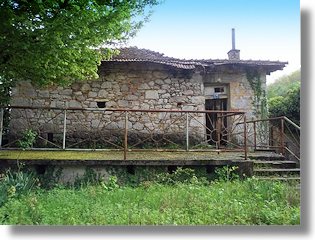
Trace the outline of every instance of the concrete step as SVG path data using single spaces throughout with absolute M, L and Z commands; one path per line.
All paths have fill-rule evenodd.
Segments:
M 271 178 L 269 177 L 278 177 L 282 178 L 282 177 L 286 178 L 295 177 L 299 177 L 300 173 L 300 169 L 298 168 L 256 168 L 256 169 L 254 168 L 253 172 L 255 176 Z
M 264 168 L 262 169 L 269 168 L 296 168 L 297 166 L 296 162 L 292 161 L 269 161 L 255 160 L 254 163 L 254 168 Z
M 292 172 L 297 173 L 295 172 L 299 173 L 300 171 L 300 169 L 298 168 L 268 168 L 266 169 L 254 169 L 254 172 L 274 172 L 272 173 L 281 172 Z
M 296 181 L 300 181 L 300 177 L 282 177 L 268 176 L 270 177 L 262 176 L 256 176 L 257 179 L 262 180 L 268 180 L 283 181 L 292 181 L 292 180 Z
M 257 152 L 249 153 L 249 158 L 252 160 L 272 161 L 280 161 L 285 160 L 285 157 L 283 155 L 275 153 L 271 151 L 255 151 Z

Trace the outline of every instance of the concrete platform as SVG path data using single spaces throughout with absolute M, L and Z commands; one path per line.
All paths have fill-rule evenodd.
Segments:
M 127 153 L 127 160 L 123 160 L 124 156 L 122 151 L 109 150 L 103 151 L 72 151 L 68 150 L 64 151 L 20 150 L 0 150 L 0 167 L 2 171 L 11 167 L 15 168 L 19 162 L 26 166 L 43 168 L 52 167 L 61 167 L 65 173 L 71 171 L 71 176 L 76 176 L 78 172 L 84 172 L 86 168 L 93 168 L 102 169 L 101 171 L 105 172 L 112 167 L 123 169 L 130 166 L 153 169 L 159 167 L 163 167 L 166 169 L 172 167 L 193 167 L 209 169 L 209 167 L 213 169 L 217 167 L 229 165 L 230 166 L 237 166 L 240 175 L 253 176 L 253 160 L 257 158 L 260 159 L 264 157 L 269 160 L 275 159 L 279 159 L 279 155 L 267 152 L 262 152 L 250 153 L 245 161 L 243 152 L 220 152 L 198 151 L 152 151 L 148 150 L 142 151 L 132 151 Z
M 62 167 L 79 166 L 101 167 L 120 166 L 124 167 L 129 166 L 150 166 L 154 167 L 161 166 L 195 166 L 199 167 L 220 166 L 231 165 L 238 166 L 241 172 L 252 176 L 253 168 L 253 162 L 249 160 L 245 160 L 242 152 L 209 152 L 201 151 L 197 152 L 175 151 L 142 151 L 128 152 L 127 155 L 128 160 L 123 160 L 123 151 L 50 151 L 28 150 L 0 150 L 0 165 L 2 169 L 16 166 L 19 163 L 30 166 L 58 166 Z

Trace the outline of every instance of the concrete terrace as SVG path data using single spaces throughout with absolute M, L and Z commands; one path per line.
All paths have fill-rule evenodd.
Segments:
M 257 159 L 261 158 L 270 160 L 281 157 L 280 155 L 270 152 L 253 152 L 248 155 L 249 160 L 244 160 L 244 152 L 215 152 L 191 151 L 187 152 L 171 151 L 136 151 L 127 153 L 127 160 L 123 160 L 125 154 L 121 151 L 73 151 L 69 150 L 65 151 L 50 151 L 28 150 L 0 150 L 0 162 L 12 163 L 18 161 L 25 162 L 31 164 L 41 163 L 42 164 L 67 164 L 71 163 L 110 165 L 124 165 L 128 164 L 143 165 L 150 165 L 154 164 L 161 165 L 177 164 L 184 165 L 200 165 L 212 163 L 228 164 L 230 162 L 247 162 L 253 159 Z

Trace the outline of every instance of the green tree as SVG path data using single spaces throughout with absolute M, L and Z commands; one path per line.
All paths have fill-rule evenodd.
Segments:
M 282 96 L 277 96 L 268 100 L 269 109 L 269 113 L 270 117 L 276 117 L 285 115 L 286 109 L 284 104 L 285 100 L 286 99 Z
M 133 36 L 147 19 L 153 6 L 157 5 L 159 0 L 1 0 L 0 5 L 0 83 L 12 84 L 21 80 L 28 80 L 37 85 L 49 85 L 53 84 L 66 85 L 75 80 L 84 80 L 98 78 L 97 70 L 101 60 L 109 58 L 114 52 L 105 47 L 126 40 Z
M 281 77 L 267 87 L 267 93 L 269 109 L 269 116 L 271 117 L 286 116 L 292 120 L 299 124 L 300 122 L 300 92 L 301 78 L 301 74 L 300 69 L 288 75 Z
M 292 74 L 282 76 L 273 83 L 269 85 L 268 86 L 267 97 L 270 99 L 277 96 L 285 96 L 290 89 L 300 86 L 301 80 L 301 74 L 300 70 L 297 70 L 297 71 L 290 73 Z

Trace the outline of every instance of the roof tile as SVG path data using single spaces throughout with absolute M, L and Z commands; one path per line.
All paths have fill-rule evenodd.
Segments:
M 270 68 L 271 71 L 280 70 L 284 68 L 287 62 L 274 61 L 264 60 L 240 60 L 218 59 L 201 59 L 197 60 L 193 59 L 189 60 L 181 59 L 174 58 L 165 56 L 164 54 L 146 49 L 140 49 L 136 47 L 130 47 L 126 48 L 122 48 L 118 49 L 120 54 L 113 56 L 110 60 L 106 60 L 103 62 L 149 62 L 162 64 L 171 66 L 182 69 L 194 69 L 198 66 L 207 67 L 207 66 L 230 65 L 236 65 L 257 66 L 261 66 L 265 67 Z

